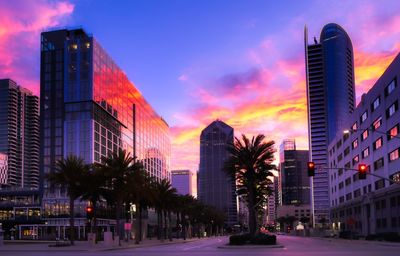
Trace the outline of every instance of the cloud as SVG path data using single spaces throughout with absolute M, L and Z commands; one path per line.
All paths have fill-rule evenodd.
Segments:
M 39 61 L 40 49 L 40 32 L 47 28 L 62 25 L 73 12 L 74 7 L 71 3 L 64 1 L 31 1 L 16 0 L 12 1 L 0 1 L 0 78 L 10 78 L 14 80 L 19 84 L 31 90 L 36 94 L 39 94 L 39 87 L 40 65 Z
M 318 35 L 324 24 L 331 22 L 335 22 L 341 25 L 348 33 L 353 42 L 355 70 L 356 92 L 358 100 L 363 93 L 368 91 L 384 71 L 400 50 L 400 15 L 397 11 L 400 4 L 396 1 L 390 1 L 384 4 L 373 1 L 330 2 L 322 1 L 313 1 L 311 5 L 299 15 L 291 18 L 284 23 L 279 31 L 268 34 L 257 43 L 247 49 L 243 54 L 244 58 L 235 60 L 244 68 L 215 77 L 205 73 L 191 73 L 191 77 L 195 77 L 196 83 L 191 85 L 189 95 L 192 99 L 192 105 L 174 116 L 178 125 L 172 126 L 172 165 L 182 168 L 193 168 L 197 170 L 199 161 L 199 139 L 201 130 L 218 117 L 234 128 L 236 137 L 242 133 L 252 135 L 263 133 L 269 139 L 275 140 L 277 147 L 284 138 L 296 138 L 297 149 L 308 149 L 308 138 L 307 111 L 303 33 L 304 24 L 310 25 L 309 31 L 310 35 Z M 352 10 L 347 13 L 343 10 Z

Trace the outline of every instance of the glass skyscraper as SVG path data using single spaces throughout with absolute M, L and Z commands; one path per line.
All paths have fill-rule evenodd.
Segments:
M 307 164 L 309 157 L 309 150 L 296 150 L 295 140 L 290 140 L 284 140 L 280 147 L 280 172 L 281 178 L 282 200 L 282 205 L 291 205 L 310 204 L 310 181 L 307 175 Z
M 345 120 L 353 111 L 355 107 L 354 64 L 353 49 L 351 41 L 349 37 L 342 27 L 336 24 L 331 23 L 324 26 L 321 32 L 319 43 L 315 36 L 313 45 L 308 43 L 308 35 L 307 28 L 305 28 L 305 50 L 307 93 L 310 160 L 315 162 L 317 170 L 312 182 L 312 203 L 314 214 L 314 223 L 324 222 L 329 220 L 329 197 L 328 170 L 322 168 L 327 166 L 327 149 L 329 144 L 334 138 L 337 132 L 342 132 L 345 127 Z
M 225 161 L 229 158 L 229 153 L 227 149 L 228 144 L 234 142 L 234 129 L 220 120 L 216 120 L 206 127 L 202 132 L 200 138 L 200 156 L 199 179 L 199 191 L 198 189 L 199 200 L 208 205 L 213 206 L 226 213 L 227 219 L 226 223 L 230 226 L 238 223 L 238 215 L 236 191 L 235 181 L 227 176 L 223 169 Z
M 165 178 L 170 180 L 170 147 L 169 126 L 149 105 L 135 86 L 94 38 L 82 29 L 62 30 L 43 32 L 41 36 L 41 144 L 41 175 L 54 171 L 54 165 L 56 161 L 71 154 L 81 157 L 88 163 L 100 162 L 102 157 L 106 157 L 120 148 L 124 149 L 143 162 L 147 172 L 158 180 Z M 62 191 L 53 191 L 45 181 L 43 184 L 45 216 L 68 213 L 67 201 Z M 77 212 L 84 212 L 84 206 L 77 204 Z

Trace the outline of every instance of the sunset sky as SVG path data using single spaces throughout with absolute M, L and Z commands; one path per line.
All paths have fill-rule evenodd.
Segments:
M 219 118 L 233 127 L 237 136 L 243 133 L 250 135 L 262 133 L 269 139 L 275 140 L 277 148 L 284 138 L 295 138 L 299 149 L 308 149 L 307 129 L 303 26 L 308 26 L 310 42 L 315 35 L 318 39 L 322 27 L 327 23 L 336 22 L 348 32 L 354 46 L 357 100 L 369 89 L 400 50 L 400 1 L 273 1 L 229 0 L 225 1 L 185 0 L 176 1 L 166 0 L 119 1 L 93 0 L 71 1 L 19 0 L 0 0 L 0 78 L 11 78 L 21 85 L 29 88 L 39 94 L 39 70 L 40 32 L 50 28 L 73 28 L 81 26 L 98 40 L 158 113 L 170 124 L 172 144 L 172 169 L 198 169 L 200 131 L 214 120 Z

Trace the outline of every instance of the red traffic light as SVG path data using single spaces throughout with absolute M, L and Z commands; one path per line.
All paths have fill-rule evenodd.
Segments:
M 313 162 L 308 162 L 307 164 L 308 172 L 308 176 L 311 177 L 315 175 L 315 163 Z
M 366 179 L 367 169 L 368 168 L 366 164 L 359 164 L 358 167 L 358 171 L 359 179 Z
M 93 207 L 89 206 L 87 207 L 86 208 L 86 212 L 88 213 L 92 213 L 93 211 Z

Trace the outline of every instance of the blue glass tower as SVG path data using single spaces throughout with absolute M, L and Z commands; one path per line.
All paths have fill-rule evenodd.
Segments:
M 308 44 L 308 39 L 307 28 L 305 28 L 305 53 L 307 88 L 308 122 L 310 159 L 315 162 L 318 168 L 312 183 L 312 207 L 314 211 L 314 223 L 322 223 L 329 220 L 329 195 L 328 170 L 322 168 L 327 165 L 328 156 L 327 151 L 329 143 L 335 138 L 336 133 L 342 132 L 345 127 L 345 121 L 353 111 L 355 107 L 354 64 L 353 49 L 351 41 L 348 35 L 343 28 L 336 24 L 331 23 L 324 26 L 321 32 L 319 43 L 314 36 L 314 44 Z

